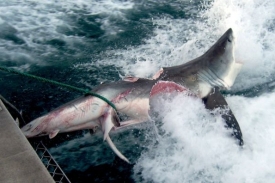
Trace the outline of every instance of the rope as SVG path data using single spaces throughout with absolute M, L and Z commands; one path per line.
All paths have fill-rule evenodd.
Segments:
M 59 82 L 52 80 L 41 77 L 26 73 L 22 72 L 12 69 L 0 66 L 0 70 L 11 73 L 20 75 L 34 79 L 36 79 L 36 80 L 52 84 L 58 86 L 62 86 L 60 87 L 66 88 L 77 91 L 85 95 L 91 95 L 96 97 L 102 100 L 108 104 L 115 110 L 117 110 L 114 104 L 110 101 L 104 97 L 96 93 L 92 92 L 91 93 L 88 89 L 84 89 L 73 86 Z

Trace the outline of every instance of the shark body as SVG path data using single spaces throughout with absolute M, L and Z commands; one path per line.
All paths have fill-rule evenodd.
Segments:
M 58 133 L 67 132 L 84 129 L 90 129 L 95 130 L 100 127 L 104 134 L 104 140 L 106 140 L 114 152 L 122 159 L 129 162 L 127 158 L 120 153 L 113 143 L 109 136 L 109 132 L 113 129 L 120 128 L 150 120 L 149 112 L 150 108 L 150 98 L 156 94 L 164 92 L 182 92 L 187 91 L 191 93 L 195 96 L 201 98 L 205 101 L 206 108 L 213 109 L 219 107 L 224 107 L 228 106 L 226 102 L 218 90 L 221 89 L 228 89 L 232 86 L 239 71 L 241 64 L 236 62 L 234 56 L 234 48 L 235 40 L 232 29 L 228 29 L 224 34 L 206 53 L 199 57 L 184 64 L 172 67 L 167 67 L 162 69 L 151 79 L 147 79 L 132 77 L 128 77 L 120 81 L 100 85 L 92 91 L 110 100 L 116 107 L 116 111 L 105 102 L 97 97 L 91 96 L 83 96 L 60 107 L 34 120 L 22 128 L 22 132 L 28 137 L 47 135 L 51 138 L 55 137 Z M 237 129 L 236 134 L 232 134 L 242 143 L 242 135 L 237 120 L 232 122 L 230 116 L 223 116 L 229 127 Z M 118 112 L 128 116 L 129 120 L 120 122 L 117 113 Z M 233 113 L 228 114 L 234 117 Z M 215 93 L 213 88 L 217 88 Z

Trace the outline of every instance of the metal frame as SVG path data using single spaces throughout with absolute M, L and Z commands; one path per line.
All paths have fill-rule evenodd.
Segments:
M 61 168 L 52 156 L 46 147 L 41 140 L 36 147 L 35 150 L 42 162 L 45 166 L 56 183 L 71 183 L 70 181 Z

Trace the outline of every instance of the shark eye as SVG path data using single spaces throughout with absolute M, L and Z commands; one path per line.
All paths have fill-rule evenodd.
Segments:
M 232 43 L 230 42 L 232 42 L 228 37 L 228 42 Z

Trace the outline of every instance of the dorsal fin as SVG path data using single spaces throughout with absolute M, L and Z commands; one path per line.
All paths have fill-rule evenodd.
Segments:
M 157 73 L 156 72 L 152 78 L 153 80 L 154 78 L 154 80 L 159 78 L 159 77 L 163 72 L 163 68 L 161 68 Z

